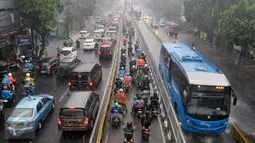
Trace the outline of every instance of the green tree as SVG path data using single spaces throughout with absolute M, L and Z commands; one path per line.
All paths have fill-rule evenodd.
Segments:
M 242 57 L 247 57 L 249 54 L 249 45 L 255 44 L 255 5 L 253 5 L 249 6 L 248 0 L 242 0 L 239 4 L 232 6 L 230 9 L 223 12 L 220 20 L 219 21 L 219 33 L 222 39 L 227 40 L 225 41 L 230 42 L 241 46 L 242 49 L 239 57 L 240 61 Z
M 21 17 L 21 22 L 24 28 L 29 28 L 31 29 L 32 39 L 34 36 L 34 31 L 35 31 L 41 36 L 42 40 L 42 48 L 40 52 L 40 56 L 44 53 L 45 49 L 45 45 L 46 41 L 45 40 L 52 30 L 52 26 L 56 21 L 56 13 L 61 12 L 63 9 L 62 4 L 61 6 L 60 0 L 15 0 L 15 5 Z

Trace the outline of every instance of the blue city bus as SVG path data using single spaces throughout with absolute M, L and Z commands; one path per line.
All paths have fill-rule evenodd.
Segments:
M 229 82 L 225 76 L 220 70 L 197 53 L 192 50 L 186 45 L 182 43 L 163 43 L 161 49 L 159 69 L 166 88 L 169 92 L 172 100 L 173 105 L 177 114 L 178 118 L 181 123 L 182 127 L 185 131 L 200 133 L 220 133 L 225 132 L 228 124 L 229 117 L 231 105 L 231 95 L 233 98 L 233 105 L 236 105 L 237 101 L 237 98 L 232 89 Z

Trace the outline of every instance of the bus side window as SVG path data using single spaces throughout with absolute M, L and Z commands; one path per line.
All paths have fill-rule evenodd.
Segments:
M 169 82 L 171 83 L 172 78 L 173 74 L 172 69 L 173 65 L 173 61 L 170 57 L 168 68 L 169 74 Z
M 184 89 L 187 87 L 188 83 L 185 77 L 180 69 L 176 64 L 177 63 L 173 63 L 173 72 L 174 80 L 175 80 L 177 85 L 179 89 L 179 91 L 182 95 Z

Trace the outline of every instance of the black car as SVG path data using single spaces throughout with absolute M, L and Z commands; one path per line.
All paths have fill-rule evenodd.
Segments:
M 71 90 L 84 87 L 88 87 L 89 89 L 93 89 L 98 86 L 102 78 L 102 70 L 100 65 L 96 63 L 82 63 L 73 69 L 71 75 L 70 74 L 70 79 L 68 85 L 69 85 L 69 89 Z
M 100 105 L 99 94 L 95 92 L 88 91 L 86 92 L 75 92 L 71 93 L 70 97 L 64 105 L 60 110 L 58 120 L 58 130 L 61 130 L 62 132 L 73 131 L 85 131 L 92 130 L 97 116 L 98 110 Z
M 56 69 L 57 75 L 59 76 L 63 76 L 70 75 L 71 71 L 78 65 L 81 63 L 81 60 L 78 59 L 73 57 L 63 57 L 60 61 L 57 68 Z
M 55 73 L 56 68 L 58 65 L 58 61 L 59 61 L 57 57 L 48 57 L 50 58 L 45 58 L 40 61 L 39 62 L 37 66 L 36 67 L 37 71 L 41 74 L 45 74 L 50 75 Z
M 100 46 L 98 54 L 99 54 L 99 59 L 102 60 L 100 59 L 105 58 L 112 59 L 113 58 L 113 54 L 112 51 L 113 53 L 112 48 L 113 50 L 112 45 L 108 44 L 105 44 Z

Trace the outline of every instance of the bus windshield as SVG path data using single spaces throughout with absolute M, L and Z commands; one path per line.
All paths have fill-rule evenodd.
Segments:
M 215 121 L 224 119 L 229 117 L 230 112 L 231 100 L 231 91 L 230 87 L 226 87 L 223 89 L 218 89 L 217 90 L 215 86 L 195 86 L 195 85 L 190 87 L 190 91 L 191 91 L 186 101 L 186 112 L 190 117 L 201 120 Z

